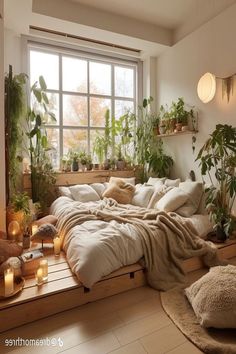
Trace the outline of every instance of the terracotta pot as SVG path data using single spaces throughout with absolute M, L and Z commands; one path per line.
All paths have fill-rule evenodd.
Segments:
M 182 131 L 182 123 L 176 123 L 176 130 L 178 131 Z
M 93 164 L 91 163 L 86 165 L 87 171 L 91 171 L 93 168 Z

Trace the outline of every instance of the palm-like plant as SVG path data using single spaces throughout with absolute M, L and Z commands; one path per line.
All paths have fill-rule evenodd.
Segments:
M 208 212 L 209 210 L 210 217 L 215 223 L 219 227 L 223 229 L 227 236 L 231 233 L 235 226 L 235 222 L 232 216 L 232 211 L 236 195 L 236 128 L 229 125 L 223 125 L 219 124 L 202 147 L 200 150 L 196 159 L 200 161 L 201 171 L 202 175 L 204 176 L 208 175 L 211 183 L 210 187 L 206 189 L 207 194 L 206 201 Z

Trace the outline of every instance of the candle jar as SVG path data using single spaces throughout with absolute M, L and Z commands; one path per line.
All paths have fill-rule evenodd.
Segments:
M 32 230 L 32 235 L 34 235 L 38 230 L 38 225 L 32 225 L 32 229 L 31 232 Z
M 60 254 L 61 246 L 61 242 L 60 237 L 56 236 L 58 237 L 55 237 L 53 241 L 54 243 L 54 252 L 55 256 L 59 256 Z
M 40 261 L 40 266 L 42 269 L 43 277 L 43 281 L 47 281 L 48 277 L 48 263 L 47 259 L 44 259 Z
M 40 266 L 36 271 L 35 275 L 36 283 L 38 286 L 42 285 L 43 283 L 43 270 Z
M 16 278 L 20 278 L 22 275 L 21 267 L 22 265 L 20 259 L 17 257 L 10 257 L 7 262 L 8 262 L 8 264 L 13 271 L 15 279 Z
M 5 296 L 10 296 L 14 291 L 14 273 L 12 269 L 13 268 L 9 268 L 4 271 L 4 275 L 5 291 Z

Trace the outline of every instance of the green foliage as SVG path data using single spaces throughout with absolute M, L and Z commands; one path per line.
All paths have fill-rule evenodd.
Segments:
M 87 155 L 85 151 L 82 151 L 81 153 L 80 151 L 79 158 L 82 165 L 86 165 L 87 163 Z
M 156 147 L 156 149 L 154 149 L 150 152 L 149 163 L 149 171 L 153 172 L 158 177 L 165 177 L 169 175 L 170 168 L 173 166 L 173 161 L 172 157 L 165 154 L 164 155 L 163 147 L 163 143 L 161 139 L 158 139 Z
M 29 142 L 28 151 L 30 156 L 31 168 L 31 173 L 32 195 L 33 202 L 40 202 L 43 210 L 50 203 L 52 194 L 52 186 L 56 181 L 55 175 L 50 161 L 49 154 L 52 148 L 48 140 L 45 125 L 47 123 L 51 123 L 56 121 L 55 115 L 49 111 L 48 106 L 49 102 L 45 91 L 47 88 L 44 78 L 40 75 L 39 82 L 34 83 L 31 88 L 32 99 L 34 103 L 35 107 L 28 107 L 26 122 L 27 125 L 25 133 Z
M 172 102 L 170 113 L 172 118 L 175 118 L 177 123 L 182 123 L 183 125 L 187 125 L 188 123 L 188 117 L 191 111 L 187 111 L 185 108 L 185 103 L 183 97 L 179 97 L 177 102 Z
M 29 200 L 29 195 L 28 197 L 27 193 L 15 193 L 11 198 L 11 207 L 13 208 L 14 212 L 22 211 L 26 216 L 30 215 Z
M 223 125 L 219 124 L 202 147 L 200 150 L 196 159 L 200 161 L 201 172 L 203 176 L 208 176 L 211 182 L 211 186 L 207 191 L 207 208 L 210 214 L 211 219 L 217 224 L 223 226 L 228 235 L 232 230 L 233 225 L 232 210 L 236 195 L 236 177 L 235 173 L 236 169 L 236 128 L 229 125 Z
M 12 77 L 12 72 L 11 72 L 5 76 L 5 111 L 7 119 L 6 124 L 7 139 L 9 167 L 9 180 L 10 198 L 16 192 L 17 186 L 17 181 L 19 177 L 19 161 L 21 161 L 20 157 L 18 156 L 18 152 L 20 149 L 22 141 L 21 140 L 20 120 L 24 114 L 25 106 L 25 86 L 27 79 L 27 74 L 22 74 L 16 75 Z

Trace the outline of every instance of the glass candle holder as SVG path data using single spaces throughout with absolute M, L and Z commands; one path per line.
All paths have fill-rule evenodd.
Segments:
M 42 268 L 42 273 L 43 271 L 42 277 L 43 275 L 43 281 L 47 281 L 48 277 L 48 260 L 46 259 L 42 259 L 40 262 L 40 268 Z
M 4 271 L 4 276 L 5 292 L 5 296 L 7 296 L 11 295 L 14 291 L 14 272 L 12 268 L 9 268 Z
M 58 236 L 56 237 L 55 237 L 53 241 L 54 245 L 54 252 L 55 256 L 59 256 L 60 255 L 61 245 L 61 241 L 59 236 Z
M 36 283 L 38 286 L 42 285 L 43 283 L 43 270 L 40 266 L 36 271 L 35 275 Z

